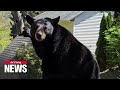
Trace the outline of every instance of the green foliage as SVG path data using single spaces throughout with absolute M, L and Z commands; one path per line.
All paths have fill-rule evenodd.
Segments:
M 118 26 L 120 25 L 120 12 L 119 11 L 115 11 L 114 14 L 114 20 L 113 25 Z
M 113 18 L 111 12 L 109 12 L 107 18 L 106 16 L 107 22 L 107 29 L 108 29 L 112 27 L 113 21 L 112 22 Z
M 112 27 L 106 31 L 105 32 L 105 39 L 107 40 L 108 44 L 106 47 L 107 55 L 107 61 L 109 66 L 112 67 L 117 65 L 120 66 L 120 27 L 116 26 L 114 26 Z
M 0 53 L 11 43 L 12 37 L 10 35 L 11 30 L 10 29 L 10 17 L 9 19 L 10 15 L 10 12 L 6 11 L 0 11 Z
M 100 28 L 99 37 L 97 43 L 97 48 L 95 54 L 96 54 L 96 58 L 98 61 L 101 71 L 105 70 L 106 68 L 106 63 L 107 65 L 106 60 L 106 50 L 105 52 L 106 41 L 104 37 L 105 37 L 104 33 L 103 33 L 106 29 L 107 31 L 107 21 L 105 16 L 104 14 L 101 21 Z
M 107 42 L 106 48 L 107 62 L 107 63 L 110 68 L 116 66 L 120 66 L 120 46 L 119 48 L 120 42 L 120 12 L 115 11 L 113 20 L 113 24 L 112 24 L 111 28 L 107 28 L 109 29 L 104 32 L 105 34 L 105 38 Z
M 115 10 L 114 16 L 113 18 L 110 11 L 108 15 L 106 18 L 103 16 L 101 23 L 104 23 L 104 26 L 102 31 L 100 28 L 99 39 L 97 43 L 98 46 L 96 47 L 99 48 L 95 51 L 97 51 L 96 53 L 98 61 L 99 59 L 100 65 L 103 60 L 102 58 L 105 56 L 102 56 L 100 52 L 98 51 L 102 50 L 104 49 L 100 49 L 104 47 L 103 46 L 102 44 L 104 44 L 104 46 L 105 53 L 102 51 L 101 51 L 103 55 L 104 53 L 106 57 L 106 60 L 107 68 L 111 69 L 107 72 L 101 75 L 101 78 L 104 79 L 116 79 L 120 78 L 120 46 L 119 48 L 120 44 L 120 12 L 116 12 Z M 113 68 L 116 67 L 118 68 L 114 70 Z M 102 41 L 101 39 L 100 36 L 101 38 L 101 33 L 102 35 Z M 103 63 L 102 63 L 103 65 L 105 64 Z M 101 70 L 101 65 L 100 68 Z M 104 17 L 104 21 L 103 19 Z M 101 42 L 99 41 L 101 40 Z M 105 40 L 105 44 L 104 42 Z M 99 56 L 101 57 L 98 57 Z
M 120 11 L 114 11 L 114 18 L 118 18 L 119 15 L 120 17 Z
M 11 42 L 12 38 L 9 34 L 10 34 L 10 29 L 5 29 L 7 30 L 0 30 L 0 44 L 1 50 L 0 48 L 1 52 L 0 50 L 1 53 Z
M 108 40 L 105 39 L 106 36 L 104 32 L 108 32 L 106 31 L 113 26 L 113 18 L 111 12 L 109 12 L 106 18 L 104 14 L 101 21 L 100 28 L 99 37 L 97 43 L 96 55 L 96 59 L 97 59 L 100 66 L 101 71 L 105 70 L 106 69 L 108 65 L 107 59 L 108 55 L 107 57 L 107 52 L 108 52 L 106 48 L 107 48 L 108 42 L 109 44 Z
M 41 79 L 42 77 L 42 73 L 41 66 L 42 62 L 36 54 L 32 46 L 26 44 L 28 43 L 24 42 L 22 43 L 22 47 L 18 48 L 16 51 L 16 57 L 15 55 L 14 59 L 19 60 L 27 60 L 28 64 L 27 67 L 28 71 L 27 74 L 29 79 Z

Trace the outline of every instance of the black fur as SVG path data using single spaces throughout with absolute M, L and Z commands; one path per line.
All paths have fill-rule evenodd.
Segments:
M 47 37 L 46 38 L 44 41 L 40 42 L 38 42 L 35 38 L 31 36 L 32 43 L 35 50 L 39 58 L 40 57 L 42 59 L 42 63 L 43 79 L 49 78 L 49 79 L 53 78 L 53 79 L 57 78 L 58 79 L 98 79 L 100 78 L 99 73 L 99 67 L 96 60 L 93 57 L 90 51 L 90 50 L 76 39 L 68 30 L 61 26 L 57 24 L 59 20 L 55 19 L 56 20 L 54 23 L 54 20 L 49 18 L 46 18 L 47 22 L 48 20 L 54 28 L 54 30 L 51 36 Z M 31 32 L 35 33 L 35 30 L 33 30 L 33 26 L 35 26 L 35 23 L 31 24 L 32 20 L 30 19 L 31 28 Z M 27 20 L 28 22 L 29 24 L 29 20 Z

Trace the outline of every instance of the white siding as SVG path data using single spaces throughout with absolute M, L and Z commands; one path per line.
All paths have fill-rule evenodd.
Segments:
M 96 45 L 98 39 L 100 27 L 101 20 L 103 15 L 104 14 L 99 11 L 86 11 L 80 15 L 79 16 L 75 18 L 74 25 L 74 29 L 73 34 L 78 40 L 89 48 L 94 55 L 95 55 Z M 106 15 L 108 14 L 106 13 L 105 13 Z

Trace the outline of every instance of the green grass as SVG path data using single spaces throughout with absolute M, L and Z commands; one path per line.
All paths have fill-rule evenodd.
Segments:
M 109 70 L 109 71 L 103 74 L 101 74 L 101 79 L 120 79 L 120 70 Z
M 11 31 L 10 29 L 5 29 L 7 30 L 0 30 L 0 53 L 11 43 L 12 37 L 9 35 Z
M 70 31 L 72 34 L 73 30 L 73 22 L 72 21 L 62 20 L 60 22 L 59 20 L 59 25 L 63 26 L 64 27 Z

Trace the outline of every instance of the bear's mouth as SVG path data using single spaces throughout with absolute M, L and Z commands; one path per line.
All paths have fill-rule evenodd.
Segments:
M 39 30 L 37 31 L 36 31 L 35 35 L 35 39 L 40 42 L 44 40 L 46 37 L 46 36 L 45 32 L 44 32 L 40 30 Z

